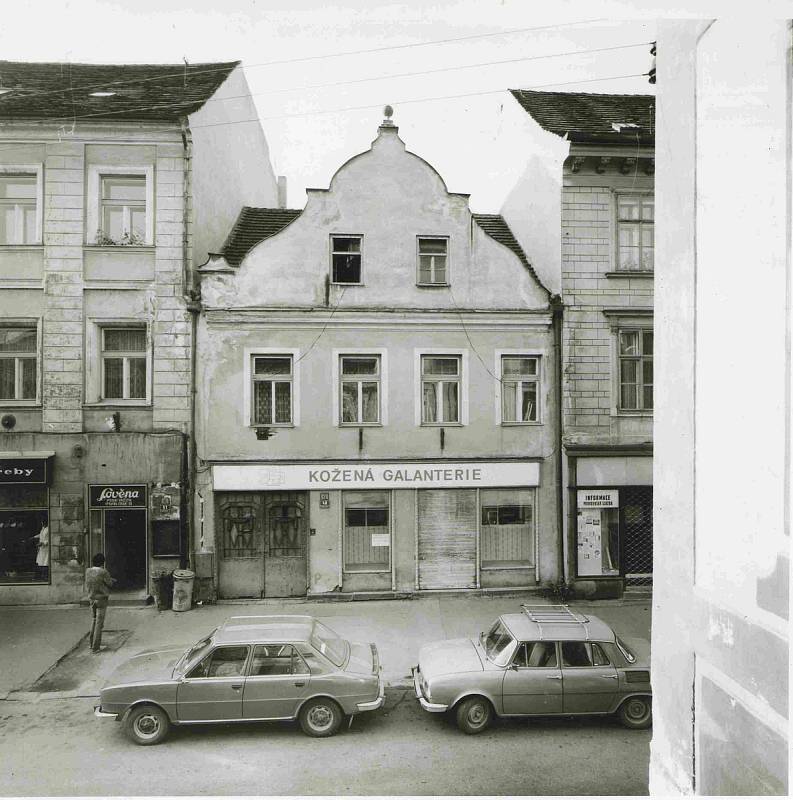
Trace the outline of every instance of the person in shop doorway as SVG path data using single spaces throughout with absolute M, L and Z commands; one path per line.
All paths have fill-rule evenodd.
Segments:
M 111 588 L 115 581 L 104 567 L 106 557 L 101 553 L 97 553 L 92 560 L 93 566 L 86 569 L 85 581 L 89 599 L 89 603 L 92 613 L 92 624 L 89 641 L 92 652 L 96 653 L 100 652 L 103 627 Z
M 47 581 L 49 568 L 49 528 L 45 521 L 38 533 L 29 538 L 33 540 L 37 540 L 37 551 L 34 572 L 34 579 L 37 581 Z

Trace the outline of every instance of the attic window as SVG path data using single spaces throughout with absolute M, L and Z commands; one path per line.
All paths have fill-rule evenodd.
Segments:
M 97 91 L 89 93 L 89 96 L 94 97 L 102 98 L 106 97 L 110 97 L 116 95 L 116 91 Z
M 611 128 L 617 132 L 617 133 L 621 133 L 624 129 L 638 130 L 640 126 L 634 123 L 611 123 Z

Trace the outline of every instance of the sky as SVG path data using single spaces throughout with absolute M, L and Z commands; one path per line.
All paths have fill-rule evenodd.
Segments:
M 172 63 L 241 60 L 262 122 L 276 173 L 287 177 L 289 207 L 303 207 L 306 187 L 325 187 L 340 164 L 369 147 L 388 103 L 408 149 L 422 156 L 440 172 L 451 191 L 471 193 L 472 210 L 497 212 L 526 158 L 517 146 L 505 151 L 500 144 L 500 131 L 515 102 L 506 89 L 516 88 L 617 93 L 654 93 L 646 78 L 655 26 L 653 11 L 612 3 L 533 3 L 526 0 L 460 0 L 381 2 L 374 0 L 338 0 L 335 4 L 313 0 L 146 0 L 37 2 L 17 0 L 5 10 L 0 35 L 1 57 L 11 60 L 104 63 Z

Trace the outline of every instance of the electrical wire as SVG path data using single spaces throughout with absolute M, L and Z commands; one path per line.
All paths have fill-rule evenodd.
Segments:
M 271 66 L 277 66 L 357 55 L 361 55 L 413 48 L 431 46 L 524 33 L 593 24 L 606 21 L 606 17 L 549 25 L 514 29 L 435 40 L 397 45 L 384 46 L 376 48 L 363 49 L 277 60 L 256 63 L 242 66 L 246 70 Z M 80 87 L 80 91 L 115 86 L 121 86 L 131 83 L 135 84 L 174 77 L 174 72 L 169 72 L 138 79 L 127 79 Z M 217 72 L 227 72 L 228 67 L 214 67 L 203 70 L 194 70 L 189 74 L 194 75 L 211 74 Z M 38 96 L 60 93 L 61 89 L 35 91 L 29 92 Z M 145 66 L 132 64 L 120 66 Z M 87 65 L 101 67 L 106 65 Z
M 319 333 L 312 342 L 306 351 L 295 361 L 295 365 L 299 363 L 309 354 L 325 332 L 328 326 L 339 307 L 343 299 L 347 287 L 345 285 L 341 291 L 339 298 L 336 304 L 333 308 L 329 316 Z

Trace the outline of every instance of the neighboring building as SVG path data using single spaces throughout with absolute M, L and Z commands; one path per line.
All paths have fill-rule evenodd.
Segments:
M 2 62 L 0 75 L 0 604 L 74 602 L 83 596 L 83 570 L 93 554 L 104 550 L 119 593 L 145 599 L 154 575 L 189 561 L 186 506 L 192 394 L 192 326 L 188 298 L 192 282 L 192 256 L 217 247 L 242 202 L 276 203 L 276 191 L 266 145 L 258 125 L 228 124 L 256 117 L 240 63 L 181 65 L 99 65 Z
M 657 313 L 658 368 L 654 500 L 656 554 L 652 628 L 653 731 L 649 788 L 653 795 L 789 795 L 789 649 L 791 389 L 790 339 L 791 307 L 791 21 L 762 19 L 662 21 L 658 22 L 658 131 L 664 145 L 658 149 Z
M 653 383 L 654 169 L 654 97 L 645 95 L 611 95 L 514 90 L 513 95 L 537 125 L 531 129 L 539 150 L 550 155 L 538 166 L 539 180 L 531 172 L 523 176 L 528 188 L 543 187 L 535 206 L 547 199 L 546 227 L 556 210 L 556 232 L 548 230 L 547 241 L 556 239 L 561 263 L 561 291 L 563 307 L 563 419 L 562 426 L 566 577 L 586 592 L 612 594 L 630 586 L 651 584 L 653 569 L 652 476 Z M 530 218 L 515 225 L 531 229 L 533 214 L 525 205 L 525 193 L 519 191 L 507 203 L 504 213 L 511 222 L 516 215 Z M 556 183 L 547 179 L 553 169 L 557 170 Z M 545 140 L 558 138 L 562 146 Z
M 207 552 L 214 552 L 218 595 L 224 598 L 532 586 L 559 578 L 556 467 L 556 360 L 549 297 L 501 216 L 471 214 L 467 195 L 449 193 L 439 174 L 421 158 L 406 151 L 394 124 L 386 119 L 369 151 L 353 157 L 338 170 L 327 189 L 310 189 L 304 210 L 244 208 L 222 252 L 200 268 L 202 312 L 199 321 L 197 383 L 202 387 L 197 424 L 200 535 Z

